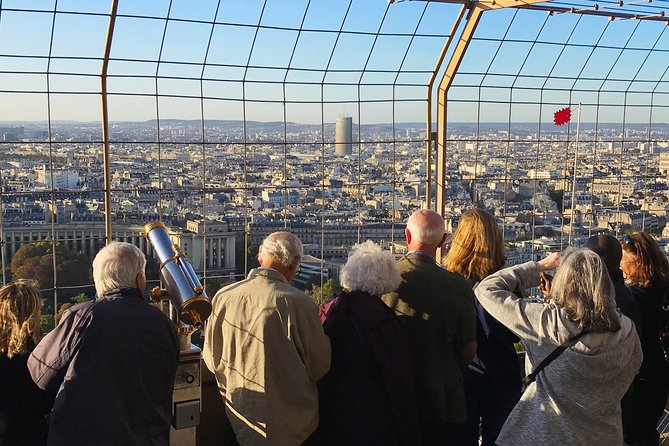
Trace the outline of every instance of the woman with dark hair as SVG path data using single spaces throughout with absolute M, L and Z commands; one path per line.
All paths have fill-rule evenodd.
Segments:
M 526 348 L 526 369 L 535 380 L 528 380 L 528 386 L 502 428 L 497 440 L 497 445 L 565 445 L 602 446 L 621 445 L 623 441 L 620 401 L 627 390 L 641 363 L 641 348 L 638 335 L 631 320 L 617 310 L 614 298 L 614 288 L 604 263 L 596 253 L 586 249 L 569 251 L 558 266 L 560 255 L 555 253 L 538 262 L 529 262 L 501 270 L 482 280 L 475 292 L 483 307 L 494 317 L 520 337 Z M 534 303 L 518 298 L 512 291 L 540 285 L 540 272 L 557 268 L 547 303 Z
M 468 420 L 463 429 L 458 443 L 464 446 L 478 446 L 479 431 L 484 445 L 494 445 L 498 435 L 506 419 L 520 397 L 520 368 L 514 344 L 520 339 L 482 308 L 478 300 L 474 299 L 472 303 L 475 309 L 477 329 L 477 354 L 463 374 L 466 399 Z M 443 265 L 447 270 L 459 274 L 470 281 L 473 287 L 486 277 L 502 268 L 506 260 L 502 236 L 494 217 L 481 209 L 471 209 L 462 216 L 451 241 L 450 249 L 443 261 Z
M 45 444 L 47 431 L 45 417 L 50 409 L 50 401 L 46 394 L 33 383 L 27 367 L 27 359 L 40 338 L 40 321 L 41 299 L 37 290 L 27 283 L 17 282 L 0 288 L 0 445 L 15 446 Z
M 604 262 L 606 266 L 615 289 L 615 298 L 617 306 L 623 314 L 630 318 L 635 323 L 638 334 L 641 334 L 641 317 L 639 307 L 625 283 L 623 273 L 620 268 L 620 264 L 623 253 L 620 242 L 613 236 L 606 234 L 592 235 L 586 242 L 584 246 L 599 255 Z
M 630 290 L 640 309 L 641 315 L 641 343 L 643 354 L 643 361 L 641 368 L 632 385 L 631 394 L 623 402 L 623 423 L 625 442 L 646 446 L 659 445 L 659 434 L 656 427 L 666 405 L 669 392 L 669 365 L 665 360 L 664 353 L 659 338 L 661 323 L 662 305 L 669 288 L 669 262 L 655 240 L 644 232 L 636 232 L 624 236 L 622 243 L 623 254 L 620 266 L 626 279 L 631 283 Z

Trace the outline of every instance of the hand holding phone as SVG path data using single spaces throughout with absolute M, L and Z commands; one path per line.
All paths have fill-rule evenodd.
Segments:
M 551 287 L 553 276 L 550 275 L 545 273 L 546 272 L 541 272 L 540 277 L 540 283 L 539 288 L 546 297 L 550 295 Z

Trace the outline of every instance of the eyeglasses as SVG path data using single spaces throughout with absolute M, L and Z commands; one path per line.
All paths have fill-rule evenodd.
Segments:
M 624 235 L 622 240 L 624 244 L 628 244 L 629 245 L 633 248 L 635 248 L 635 243 L 633 239 L 629 234 L 626 234 Z

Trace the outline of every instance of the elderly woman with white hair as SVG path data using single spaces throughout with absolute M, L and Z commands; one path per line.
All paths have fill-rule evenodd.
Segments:
M 637 332 L 632 321 L 617 310 L 614 298 L 614 288 L 604 263 L 596 253 L 586 249 L 568 252 L 560 263 L 560 255 L 555 253 L 538 262 L 529 262 L 501 270 L 483 279 L 474 292 L 486 311 L 520 337 L 527 351 L 526 369 L 534 379 L 526 379 L 528 387 L 506 421 L 497 440 L 497 445 L 623 445 L 620 402 L 641 364 L 641 349 Z M 534 303 L 518 298 L 512 291 L 540 285 L 540 272 L 558 267 L 551 285 L 548 303 Z
M 326 445 L 361 445 L 382 444 L 386 446 L 421 444 L 415 397 L 409 362 L 407 341 L 402 327 L 394 312 L 379 299 L 382 294 L 394 291 L 402 281 L 391 253 L 370 241 L 355 246 L 341 272 L 341 284 L 346 291 L 325 306 L 323 327 L 331 342 L 332 358 L 330 371 L 319 383 L 320 412 L 321 420 L 319 429 L 322 443 Z

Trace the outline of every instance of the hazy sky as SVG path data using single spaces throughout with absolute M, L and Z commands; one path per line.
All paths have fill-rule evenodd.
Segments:
M 138 1 L 121 0 L 111 54 L 109 87 L 111 120 L 145 120 L 159 118 L 201 119 L 203 108 L 205 119 L 285 120 L 308 123 L 333 122 L 338 115 L 348 114 L 358 123 L 425 121 L 426 85 L 457 12 L 458 6 L 409 0 L 389 6 L 385 0 L 165 0 Z M 583 121 L 669 122 L 669 32 L 663 23 L 565 14 L 550 16 L 543 12 L 506 10 L 485 12 L 450 94 L 449 120 L 457 121 L 550 121 L 555 110 L 570 103 L 583 102 Z M 100 75 L 111 2 L 94 0 L 2 0 L 0 12 L 0 121 L 47 119 L 47 70 L 52 120 L 95 121 L 101 119 Z

